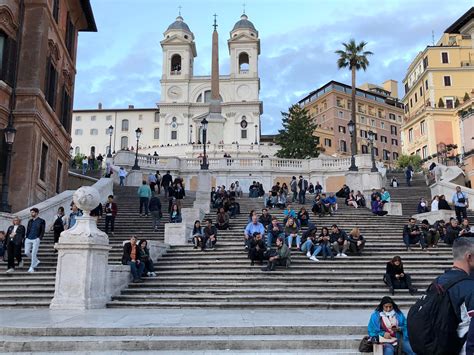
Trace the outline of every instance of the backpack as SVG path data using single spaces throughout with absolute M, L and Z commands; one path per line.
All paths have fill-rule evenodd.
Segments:
M 443 286 L 438 284 L 436 280 L 429 286 L 425 294 L 411 307 L 407 317 L 408 331 L 411 346 L 414 352 L 419 355 L 457 355 L 462 349 L 465 339 L 458 337 L 457 332 L 459 321 L 449 296 L 448 291 L 454 285 L 468 278 L 466 274 L 452 280 Z
M 58 216 L 54 222 L 53 227 L 54 231 L 59 232 L 65 231 L 64 230 L 63 218 Z

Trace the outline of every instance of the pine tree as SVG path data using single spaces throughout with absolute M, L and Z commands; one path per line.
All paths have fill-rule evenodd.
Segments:
M 463 100 L 465 102 L 469 100 L 470 98 L 469 94 L 466 92 L 465 92 Z
M 288 112 L 282 112 L 282 121 L 283 129 L 279 130 L 279 133 L 276 138 L 276 143 L 280 145 L 281 149 L 277 152 L 276 156 L 281 158 L 296 159 L 302 159 L 316 157 L 319 155 L 319 149 L 317 146 L 319 142 L 319 138 L 317 136 L 313 135 L 317 127 L 317 126 L 309 116 L 307 110 L 298 105 L 294 105 L 290 107 Z

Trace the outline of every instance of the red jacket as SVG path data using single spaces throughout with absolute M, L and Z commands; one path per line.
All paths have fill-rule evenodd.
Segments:
M 107 202 L 105 208 L 106 216 L 109 215 L 109 217 L 111 212 L 112 214 L 112 215 L 114 218 L 117 214 L 118 209 L 117 208 L 117 204 L 114 202 L 111 203 Z

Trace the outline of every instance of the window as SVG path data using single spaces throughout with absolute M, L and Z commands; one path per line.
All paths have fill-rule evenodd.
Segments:
M 129 121 L 127 119 L 123 119 L 125 120 L 122 120 L 121 125 L 121 130 L 124 131 L 128 131 L 129 129 Z
M 365 130 L 360 130 L 360 136 L 363 138 L 368 138 L 368 132 Z
M 392 153 L 393 159 L 394 161 L 398 160 L 399 156 L 400 155 L 396 152 L 394 152 Z
M 105 128 L 105 135 L 108 136 L 109 136 L 109 132 L 108 128 Z
M 423 159 L 427 157 L 428 156 L 428 152 L 427 147 L 426 145 L 422 147 L 422 157 Z
M 379 155 L 378 150 L 378 148 L 376 147 L 372 148 L 374 149 L 374 155 L 377 156 Z
M 378 134 L 376 133 L 374 133 L 374 140 L 377 141 L 378 139 Z
M 157 140 L 159 139 L 159 128 L 155 128 L 154 131 L 154 139 Z
M 380 118 L 384 118 L 384 114 L 383 110 L 378 110 L 378 117 Z
M 75 135 L 82 135 L 83 134 L 83 130 L 81 129 L 75 129 Z
M 390 152 L 384 149 L 383 152 L 383 159 L 385 160 L 389 160 L 390 158 Z
M 410 106 L 412 109 L 413 105 L 413 101 L 410 97 Z
M 425 90 L 428 90 L 428 79 L 426 79 L 425 82 Z
M 380 124 L 381 129 L 384 129 L 385 127 L 385 123 L 381 121 Z
M 417 101 L 417 94 L 416 92 L 414 96 L 415 100 L 415 104 Z
M 347 148 L 346 141 L 342 140 L 340 142 L 340 151 L 345 152 L 347 152 Z
M 449 109 L 453 108 L 453 99 L 446 99 L 446 108 L 450 108 Z
M 106 117 L 106 121 L 112 121 L 112 115 L 107 115 Z
M 396 139 L 392 139 L 392 145 L 394 145 L 398 146 L 398 140 Z
M 53 5 L 53 18 L 55 19 L 56 23 L 58 23 L 59 15 L 59 0 L 54 0 Z
M 96 121 L 96 116 L 94 115 L 92 116 L 91 117 L 91 121 Z
M 64 85 L 63 86 L 62 91 L 61 108 L 60 121 L 63 126 L 68 133 L 70 131 L 72 111 L 71 102 L 71 98 Z M 76 119 L 77 121 L 77 116 Z
M 63 166 L 62 162 L 58 160 L 57 164 L 56 181 L 56 190 L 55 188 L 56 193 L 60 193 L 61 189 L 61 184 L 62 170 L 62 166 Z
M 242 74 L 247 74 L 249 71 L 249 55 L 245 52 L 243 52 L 239 54 L 239 73 Z
M 344 118 L 344 112 L 342 111 L 338 111 L 338 117 L 340 118 Z
M 371 120 L 371 125 L 372 127 L 376 127 L 376 120 L 372 119 Z
M 336 103 L 337 107 L 344 107 L 342 102 L 344 101 L 340 98 L 336 98 Z
M 75 119 L 76 122 L 80 122 L 81 120 L 81 116 L 76 116 Z
M 241 130 L 241 139 L 247 139 L 247 130 L 245 129 L 246 130 Z
M 397 127 L 393 125 L 391 125 L 391 134 L 393 135 L 397 135 Z
M 48 146 L 44 143 L 42 143 L 41 158 L 40 170 L 40 174 L 39 178 L 43 181 L 46 182 L 46 167 L 48 159 Z
M 75 155 L 81 154 L 80 153 L 80 147 L 78 146 L 76 146 L 75 151 Z
M 423 69 L 426 69 L 428 66 L 428 57 L 424 57 L 423 62 Z
M 360 116 L 360 123 L 365 124 L 366 122 L 366 118 L 364 116 Z
M 447 64 L 449 63 L 449 59 L 448 52 L 441 52 L 442 62 L 443 64 Z
M 177 140 L 177 132 L 178 131 L 175 130 L 171 131 L 171 140 Z
M 328 147 L 331 147 L 332 146 L 332 142 L 331 139 L 325 138 L 324 141 L 324 145 Z
M 90 135 L 98 135 L 98 129 L 93 129 L 95 128 L 91 129 L 90 130 Z
M 171 75 L 180 75 L 181 73 L 181 56 L 178 54 L 174 54 L 171 59 Z
M 70 17 L 70 14 L 68 12 L 66 23 L 66 37 L 65 39 L 66 43 L 66 47 L 71 58 L 75 57 L 74 56 L 76 31 Z
M 358 105 L 358 112 L 365 113 L 363 107 L 363 105 L 359 104 Z
M 155 112 L 154 117 L 154 121 L 155 123 L 159 123 L 160 121 L 160 119 L 159 112 Z
M 361 146 L 362 154 L 368 154 L 368 147 L 367 145 L 363 145 Z
M 414 129 L 410 128 L 408 134 L 408 138 L 410 143 L 414 142 L 413 141 L 413 130 Z
M 340 133 L 344 133 L 345 135 L 346 131 L 346 127 L 342 126 L 339 126 L 339 131 Z
M 417 149 L 415 154 L 421 157 L 421 150 L 419 149 Z
M 55 107 L 56 101 L 56 94 L 58 74 L 51 60 L 51 57 L 48 57 L 47 61 L 46 74 L 45 90 L 44 92 L 46 101 L 47 101 L 53 111 L 56 111 Z
M 16 42 L 12 39 L 8 37 L 5 33 L 0 30 L 0 80 L 4 81 L 11 86 L 13 85 L 14 74 L 15 72 L 16 48 Z
M 419 91 L 420 97 L 422 97 L 423 93 L 423 86 L 420 86 Z
M 121 149 L 129 148 L 128 147 L 128 137 L 126 136 L 122 136 L 121 139 Z
M 405 83 L 404 87 L 405 91 L 405 94 L 408 93 L 409 89 L 408 83 Z
M 426 123 L 425 121 L 421 121 L 420 124 L 420 129 L 421 135 L 424 135 L 425 133 L 426 127 Z
M 449 76 L 444 76 L 444 86 L 451 86 L 451 77 Z
M 387 143 L 387 137 L 385 136 L 380 136 L 380 141 L 383 143 Z

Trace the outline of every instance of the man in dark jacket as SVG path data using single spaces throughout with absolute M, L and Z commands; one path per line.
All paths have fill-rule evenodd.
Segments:
M 25 243 L 25 255 L 29 258 L 31 258 L 31 264 L 28 272 L 31 273 L 35 272 L 35 268 L 40 264 L 40 262 L 37 257 L 38 252 L 40 243 L 44 235 L 45 231 L 45 220 L 39 217 L 39 210 L 36 208 L 31 208 L 30 213 L 32 218 L 28 222 Z
M 456 239 L 460 237 L 462 232 L 462 228 L 458 225 L 458 223 L 457 219 L 452 218 L 451 223 L 447 226 L 446 231 L 445 243 L 449 245 L 452 245 Z
M 8 227 L 5 239 L 6 247 L 8 258 L 8 266 L 7 273 L 12 273 L 15 269 L 15 258 L 17 260 L 19 267 L 23 266 L 21 254 L 21 248 L 26 235 L 26 231 L 24 226 L 20 224 L 20 219 L 14 216 L 12 225 Z
M 284 242 L 284 238 L 278 237 L 276 241 L 277 249 L 275 255 L 270 256 L 268 264 L 265 268 L 262 268 L 262 271 L 274 271 L 277 266 L 283 266 L 287 268 L 291 265 L 291 251 L 288 247 Z
M 105 206 L 105 233 L 108 233 L 109 227 L 110 224 L 110 229 L 112 236 L 114 233 L 114 226 L 115 220 L 118 210 L 117 204 L 114 201 L 114 196 L 109 194 L 107 202 Z
M 299 176 L 298 187 L 299 188 L 298 199 L 300 204 L 305 204 L 305 197 L 308 187 L 308 181 L 301 176 Z
M 165 175 L 162 177 L 161 181 L 161 185 L 163 188 L 165 192 L 165 197 L 168 197 L 168 192 L 169 194 L 168 188 L 172 182 L 172 177 L 170 173 L 170 171 L 167 171 Z
M 159 226 L 160 220 L 162 216 L 162 210 L 160 198 L 156 196 L 158 195 L 153 195 L 149 202 L 149 210 L 151 214 L 152 218 L 153 226 L 155 232 L 157 231 Z
M 416 219 L 414 218 L 410 218 L 408 224 L 404 226 L 403 233 L 403 241 L 406 246 L 407 250 L 407 251 L 411 250 L 411 245 L 415 244 L 420 243 L 422 250 L 426 250 L 426 245 L 423 237 L 419 228 L 416 224 Z
M 258 261 L 260 265 L 263 263 L 264 254 L 266 250 L 265 242 L 262 238 L 262 234 L 255 232 L 251 241 L 250 242 L 249 253 L 248 255 L 251 260 L 251 265 L 255 265 L 254 264 L 256 260 Z
M 341 229 L 335 224 L 332 226 L 332 230 L 330 234 L 330 242 L 333 248 L 336 253 L 336 257 L 347 257 L 346 252 L 349 246 L 348 236 L 347 235 L 345 231 Z
M 143 262 L 142 264 L 139 257 L 139 253 L 136 236 L 132 236 L 130 239 L 130 242 L 125 243 L 123 247 L 123 251 L 122 262 L 123 265 L 129 265 L 133 278 L 133 282 L 136 283 L 142 282 L 141 277 L 144 271 L 145 266 Z

